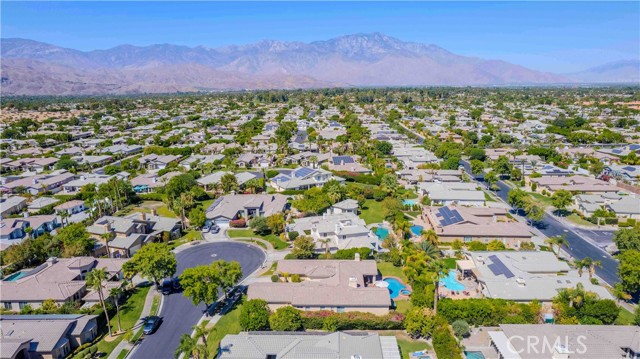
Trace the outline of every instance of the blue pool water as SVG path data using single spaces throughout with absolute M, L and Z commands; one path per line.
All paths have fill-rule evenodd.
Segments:
M 403 290 L 406 286 L 403 284 L 398 280 L 394 278 L 387 278 L 383 280 L 389 284 L 388 289 L 390 293 L 390 298 L 395 298 L 399 295 L 401 290 Z
M 414 225 L 410 227 L 410 231 L 416 236 L 420 236 L 423 229 L 423 226 L 418 225 Z
M 465 290 L 465 286 L 461 283 L 457 281 L 456 276 L 456 271 L 450 271 L 446 277 L 442 278 L 441 279 L 440 284 L 445 286 L 447 289 L 456 291 L 460 291 Z
M 412 206 L 416 204 L 417 203 L 415 199 L 403 199 L 403 205 L 408 205 Z
M 464 351 L 464 354 L 467 359 L 485 359 L 485 357 L 482 352 L 476 351 Z
M 23 277 L 27 275 L 28 272 L 24 271 L 20 271 L 15 273 L 14 273 L 6 277 L 3 281 L 16 281 Z
M 387 238 L 389 234 L 389 230 L 387 228 L 379 227 L 378 226 L 375 233 L 380 240 L 383 240 Z

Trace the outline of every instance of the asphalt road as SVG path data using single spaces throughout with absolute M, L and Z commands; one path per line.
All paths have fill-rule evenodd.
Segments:
M 170 359 L 174 358 L 174 352 L 179 343 L 180 336 L 185 333 L 191 334 L 193 325 L 195 325 L 204 313 L 205 304 L 194 306 L 191 301 L 180 293 L 173 293 L 165 297 L 161 312 L 159 316 L 163 318 L 163 322 L 155 333 L 144 337 L 140 344 L 131 355 L 137 359 Z M 181 274 L 186 268 L 207 264 L 217 260 L 237 261 L 241 265 L 244 277 L 248 276 L 263 264 L 265 257 L 264 252 L 254 246 L 237 242 L 216 242 L 199 244 L 176 254 L 177 262 L 177 275 Z
M 538 228 L 542 233 L 548 237 L 560 235 L 565 235 L 568 245 L 562 248 L 575 259 L 582 259 L 586 257 L 601 261 L 602 267 L 596 267 L 596 274 L 603 280 L 612 286 L 619 281 L 617 273 L 619 263 L 600 247 L 607 246 L 613 235 L 612 231 L 594 230 L 587 230 L 570 227 L 560 221 L 549 214 L 545 214 L 541 224 Z M 498 181 L 498 185 L 499 189 L 494 192 L 506 203 L 510 187 L 502 181 Z M 463 160 L 461 163 L 467 173 L 471 174 L 469 163 Z M 599 243 L 597 247 L 590 241 L 582 237 L 587 237 Z M 477 178 L 482 181 L 482 178 Z

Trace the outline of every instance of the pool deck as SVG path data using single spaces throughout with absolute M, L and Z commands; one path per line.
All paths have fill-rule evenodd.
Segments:
M 463 291 L 453 291 L 449 289 L 442 285 L 439 286 L 438 291 L 440 298 L 462 299 L 475 298 L 482 298 L 482 293 L 479 289 L 479 285 L 475 280 L 467 278 L 468 279 L 459 279 L 457 278 L 455 279 L 466 287 Z

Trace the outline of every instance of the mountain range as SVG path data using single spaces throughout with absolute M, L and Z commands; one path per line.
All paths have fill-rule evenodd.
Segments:
M 10 38 L 1 40 L 1 82 L 3 95 L 80 95 L 156 93 L 248 89 L 390 86 L 429 86 L 536 85 L 581 82 L 639 82 L 640 61 L 628 61 L 564 75 L 541 72 L 503 61 L 461 56 L 434 45 L 403 41 L 378 33 L 349 35 L 327 40 L 308 43 L 275 41 L 267 40 L 248 45 L 211 48 L 202 46 L 192 47 L 167 44 L 144 46 L 123 45 L 104 50 L 80 51 L 26 39 Z

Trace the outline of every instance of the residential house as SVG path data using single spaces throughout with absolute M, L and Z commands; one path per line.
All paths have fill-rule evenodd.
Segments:
M 419 184 L 419 188 L 424 195 L 428 196 L 432 204 L 437 205 L 444 205 L 446 206 L 454 204 L 462 206 L 470 206 L 481 207 L 485 205 L 486 201 L 484 192 L 478 189 L 476 184 L 465 182 L 445 182 L 441 183 L 437 182 L 426 182 Z
M 4 218 L 10 215 L 18 213 L 22 211 L 26 207 L 27 203 L 26 198 L 18 196 L 11 196 L 5 197 L 0 198 L 0 217 Z
M 640 165 L 630 166 L 632 165 L 609 165 L 604 168 L 603 174 L 623 181 L 635 185 L 640 184 Z
M 32 213 L 37 212 L 48 207 L 52 206 L 57 203 L 60 202 L 58 199 L 51 197 L 40 197 L 33 199 L 31 203 L 29 203 L 28 207 L 28 211 Z
M 133 190 L 137 193 L 150 193 L 158 188 L 163 187 L 168 183 L 170 179 L 181 174 L 180 172 L 169 172 L 159 177 L 156 173 L 150 173 L 142 174 L 130 180 Z
M 72 200 L 63 203 L 54 207 L 56 214 L 60 215 L 64 213 L 71 215 L 79 213 L 85 211 L 87 208 L 82 200 Z
M 0 220 L 0 245 L 5 248 L 10 245 L 21 242 L 27 235 L 27 231 L 26 228 L 31 227 L 31 237 L 36 238 L 44 233 L 51 232 L 60 226 L 56 216 L 52 215 L 43 215 L 29 216 L 25 211 L 25 217 L 15 218 L 4 218 Z
M 291 190 L 305 190 L 314 187 L 321 187 L 330 180 L 336 180 L 342 183 L 345 181 L 343 178 L 335 176 L 330 172 L 322 169 L 315 169 L 307 167 L 299 167 L 293 170 L 279 170 L 280 174 L 270 179 L 270 185 L 278 191 Z
M 50 359 L 59 359 L 67 357 L 74 349 L 84 344 L 92 342 L 98 333 L 97 315 L 67 314 L 63 315 L 53 314 L 45 315 L 3 315 L 0 319 L 0 324 L 3 334 L 0 338 L 1 355 L 1 359 L 33 359 L 37 358 Z
M 229 221 L 241 218 L 249 219 L 258 216 L 268 217 L 274 214 L 285 212 L 289 207 L 287 201 L 287 197 L 279 194 L 239 194 L 235 195 L 226 195 L 219 198 L 206 210 L 206 217 L 221 226 L 229 226 Z
M 500 358 L 511 359 L 565 359 L 638 358 L 640 354 L 640 328 L 636 326 L 584 325 L 515 324 L 499 324 L 499 330 L 492 329 L 488 331 L 492 346 L 497 352 Z
M 221 154 L 201 155 L 194 154 L 180 162 L 180 165 L 187 170 L 193 169 L 197 166 L 203 167 L 201 166 L 208 164 L 213 164 L 219 162 L 223 160 L 225 156 Z
M 575 193 L 585 194 L 606 193 L 616 193 L 621 190 L 621 189 L 604 181 L 582 176 L 573 176 L 569 177 L 548 177 L 530 178 L 528 182 L 537 184 L 537 192 L 547 191 L 550 195 L 559 190 L 566 190 Z
M 151 154 L 144 156 L 140 157 L 138 160 L 141 166 L 147 169 L 152 170 L 158 170 L 167 168 L 168 165 L 173 162 L 176 162 L 182 157 L 173 155 L 162 155 Z
M 532 236 L 527 225 L 508 218 L 506 208 L 485 208 L 452 206 L 438 207 L 428 206 L 425 210 L 424 216 L 430 226 L 437 234 L 441 242 L 452 242 L 456 240 L 460 240 L 466 243 L 473 241 L 479 241 L 486 243 L 496 240 L 501 241 L 507 248 L 519 248 L 522 242 L 529 242 Z
M 280 260 L 277 265 L 277 272 L 299 275 L 302 279 L 300 283 L 266 282 L 257 282 L 249 285 L 248 292 L 248 299 L 261 299 L 267 302 L 271 311 L 286 306 L 292 306 L 299 310 L 308 311 L 326 310 L 340 313 L 355 311 L 372 313 L 378 315 L 388 314 L 391 303 L 388 288 L 376 287 L 374 283 L 378 273 L 375 260 Z
M 288 231 L 295 231 L 301 234 L 307 234 L 312 236 L 316 242 L 316 245 L 319 251 L 323 251 L 327 248 L 334 250 L 366 247 L 374 250 L 378 250 L 378 237 L 373 234 L 364 221 L 355 214 L 346 212 L 329 214 L 325 213 L 321 216 L 315 216 L 299 218 L 288 228 Z
M 252 332 L 232 335 L 228 333 L 220 343 L 220 350 L 218 359 L 297 359 L 312 356 L 316 358 L 333 358 L 356 359 L 372 358 L 381 359 L 401 359 L 397 339 L 393 336 L 381 336 L 376 333 L 350 332 Z
M 334 171 L 343 172 L 349 172 L 367 174 L 372 172 L 370 169 L 365 167 L 359 163 L 351 156 L 333 156 L 329 158 L 329 162 L 328 166 L 330 170 Z
M 56 304 L 61 305 L 68 301 L 77 301 L 82 300 L 87 291 L 86 280 L 87 273 L 97 268 L 105 268 L 107 273 L 107 281 L 118 281 L 122 279 L 122 267 L 126 260 L 122 259 L 108 258 L 75 257 L 71 258 L 51 258 L 44 263 L 32 269 L 22 271 L 20 276 L 0 281 L 1 300 L 3 308 L 12 311 L 19 311 L 28 305 L 35 309 L 39 308 L 45 300 L 53 300 Z
M 359 204 L 358 201 L 351 199 L 347 199 L 333 205 L 330 209 L 329 211 L 334 214 L 346 213 L 350 213 L 355 215 L 359 214 L 358 213 Z
M 197 179 L 197 183 L 204 187 L 205 191 L 211 191 L 216 189 L 216 187 L 220 182 L 223 176 L 230 174 L 234 175 L 237 183 L 240 188 L 243 188 L 245 183 L 251 179 L 260 178 L 262 175 L 259 173 L 255 173 L 246 171 L 242 172 L 235 173 L 227 171 L 218 171 Z
M 28 171 L 33 172 L 40 173 L 50 168 L 58 162 L 58 158 L 52 157 L 47 157 L 43 158 L 24 158 L 18 159 L 7 163 L 3 165 L 11 170 L 18 171 Z

